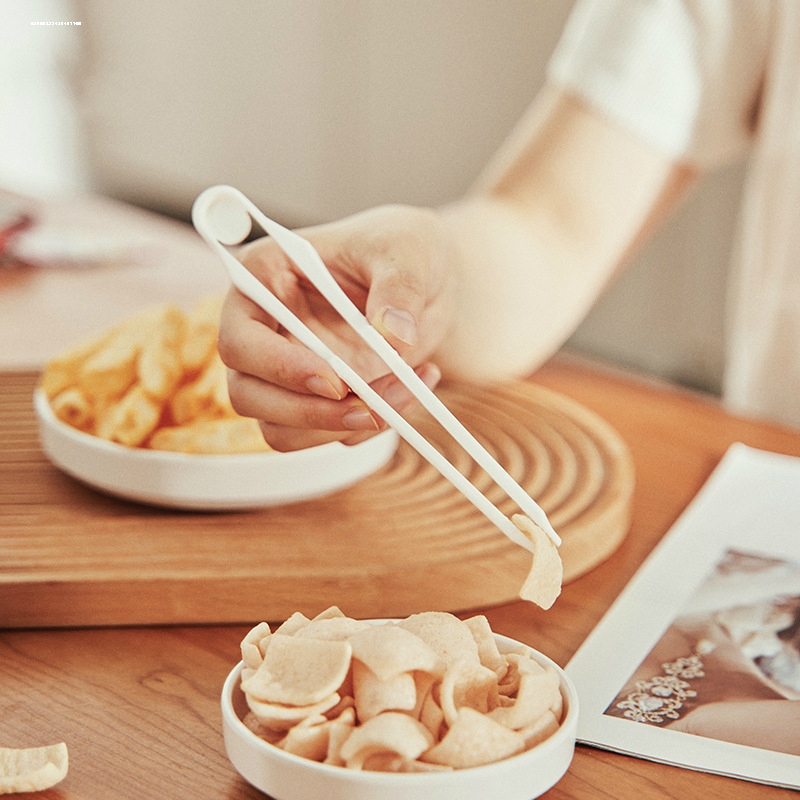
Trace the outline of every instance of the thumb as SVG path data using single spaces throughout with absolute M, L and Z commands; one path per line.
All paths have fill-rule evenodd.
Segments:
M 412 267 L 406 267 L 407 271 L 399 272 L 396 266 L 388 269 L 373 269 L 373 280 L 366 302 L 366 316 L 371 323 L 401 355 L 417 346 L 419 333 L 419 319 L 426 302 L 425 292 L 426 282 Z

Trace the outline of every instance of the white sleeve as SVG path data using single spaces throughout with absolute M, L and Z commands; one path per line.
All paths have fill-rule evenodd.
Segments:
M 770 34 L 771 4 L 762 0 L 578 0 L 548 67 L 548 79 L 566 88 L 603 113 L 622 124 L 672 158 L 709 168 L 738 156 L 749 146 L 754 134 L 759 94 L 764 76 Z

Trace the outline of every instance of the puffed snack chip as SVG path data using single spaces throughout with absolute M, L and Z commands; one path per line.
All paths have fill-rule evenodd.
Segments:
M 0 794 L 23 793 L 41 791 L 55 786 L 66 777 L 68 770 L 68 753 L 66 744 L 62 743 L 38 747 L 22 748 L 0 748 Z
M 311 619 L 297 612 L 273 631 L 264 621 L 250 630 L 241 642 L 243 664 L 241 685 L 249 710 L 243 723 L 264 740 L 291 753 L 323 763 L 361 771 L 424 772 L 460 769 L 498 761 L 537 745 L 558 730 L 564 710 L 558 676 L 554 669 L 540 665 L 525 646 L 501 653 L 486 617 L 478 615 L 464 621 L 447 612 L 422 612 L 401 620 L 372 623 L 350 619 L 334 606 Z

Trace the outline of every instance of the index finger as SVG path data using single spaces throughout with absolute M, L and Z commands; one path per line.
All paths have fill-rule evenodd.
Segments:
M 287 338 L 277 330 L 275 322 L 261 308 L 235 289 L 231 289 L 224 302 L 221 317 L 218 345 L 221 358 L 229 368 L 252 376 L 295 392 L 316 395 L 330 399 L 339 400 L 346 396 L 348 388 L 326 361 L 306 347 Z

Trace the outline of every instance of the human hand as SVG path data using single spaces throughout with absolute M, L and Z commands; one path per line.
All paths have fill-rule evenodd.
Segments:
M 440 371 L 429 359 L 446 334 L 453 312 L 454 260 L 458 252 L 446 226 L 435 211 L 404 206 L 383 206 L 336 222 L 299 231 L 314 247 L 351 300 L 431 388 L 439 381 Z M 294 339 L 265 312 L 234 288 L 225 299 L 220 325 L 219 352 L 229 369 L 229 391 L 234 408 L 241 414 L 259 419 L 265 440 L 278 451 L 295 450 L 338 439 L 351 445 L 386 427 L 321 358 Z M 338 355 L 348 362 L 395 410 L 402 411 L 414 402 L 412 395 L 315 290 L 271 239 L 266 237 L 244 247 L 239 256 L 243 263 Z

